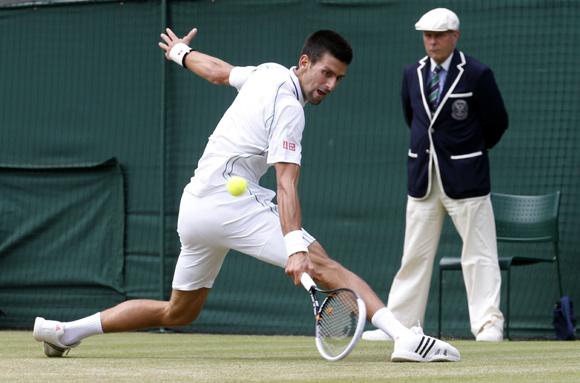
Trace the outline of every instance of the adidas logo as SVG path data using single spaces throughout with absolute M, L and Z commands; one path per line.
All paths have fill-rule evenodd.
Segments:
M 423 336 L 420 342 L 415 351 L 418 354 L 425 358 L 427 354 L 428 354 L 435 344 L 436 343 L 436 339 L 430 337 L 424 336 Z

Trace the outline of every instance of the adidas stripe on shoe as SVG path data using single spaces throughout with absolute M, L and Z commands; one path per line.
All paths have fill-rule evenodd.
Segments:
M 391 361 L 396 362 L 455 362 L 460 360 L 460 353 L 456 348 L 445 342 L 429 336 L 417 334 L 413 334 L 398 339 L 395 343 L 394 350 L 391 356 Z

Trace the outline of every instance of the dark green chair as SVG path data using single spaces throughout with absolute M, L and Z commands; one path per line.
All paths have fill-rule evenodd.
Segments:
M 506 338 L 510 339 L 510 289 L 511 267 L 524 266 L 541 263 L 554 263 L 558 282 L 559 296 L 563 296 L 559 258 L 559 232 L 558 223 L 559 219 L 560 191 L 547 194 L 529 196 L 491 193 L 491 199 L 494 211 L 496 226 L 497 238 L 498 242 L 525 243 L 552 242 L 553 246 L 553 253 L 543 258 L 526 256 L 526 249 L 522 249 L 522 255 L 511 255 L 507 256 L 501 255 L 500 248 L 499 265 L 501 270 L 507 272 L 507 278 L 502 282 L 506 288 L 505 328 Z M 438 325 L 438 336 L 441 337 L 443 293 L 443 271 L 461 271 L 461 257 L 443 257 L 439 264 L 439 292 Z

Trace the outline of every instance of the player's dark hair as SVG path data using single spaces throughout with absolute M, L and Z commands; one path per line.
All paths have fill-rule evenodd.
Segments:
M 353 55 L 352 49 L 349 43 L 340 35 L 336 32 L 331 30 L 319 30 L 310 35 L 306 40 L 302 49 L 301 55 L 307 55 L 310 60 L 314 65 L 325 53 L 329 53 L 337 59 L 347 65 L 351 63 Z

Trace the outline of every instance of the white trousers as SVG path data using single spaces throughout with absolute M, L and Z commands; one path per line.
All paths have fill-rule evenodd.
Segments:
M 416 325 L 418 321 L 424 324 L 424 319 L 434 263 L 445 214 L 449 214 L 456 229 L 463 241 L 461 259 L 463 275 L 467 294 L 471 331 L 475 336 L 488 322 L 502 329 L 504 318 L 499 308 L 500 300 L 501 275 L 498 263 L 498 257 L 494 215 L 489 195 L 481 197 L 455 200 L 448 197 L 442 191 L 436 174 L 434 174 L 432 189 L 428 198 L 421 200 L 409 197 L 407 202 L 404 250 L 400 268 L 393 281 L 388 300 L 388 307 L 397 319 L 408 327 Z

